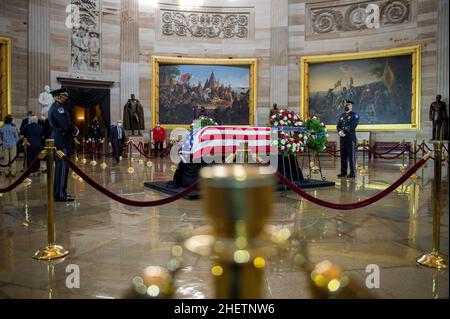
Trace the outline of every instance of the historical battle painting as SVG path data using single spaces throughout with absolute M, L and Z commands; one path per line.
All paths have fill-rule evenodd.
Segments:
M 305 115 L 317 115 L 326 125 L 335 126 L 339 117 L 344 111 L 343 100 L 354 101 L 353 110 L 359 114 L 360 120 L 360 127 L 367 129 L 405 129 L 414 128 L 418 124 L 417 103 L 417 60 L 414 52 L 405 52 L 394 55 L 389 54 L 394 52 L 386 52 L 387 56 L 382 56 L 378 51 L 375 57 L 368 53 L 351 56 L 346 54 L 345 59 L 331 56 L 327 58 L 322 57 L 315 61 L 313 56 L 303 64 L 307 71 L 307 76 L 304 76 L 304 91 L 303 110 Z
M 155 114 L 162 125 L 189 125 L 199 116 L 204 115 L 212 118 L 222 125 L 251 125 L 253 121 L 253 92 L 252 81 L 253 65 L 192 64 L 188 63 L 165 64 L 161 62 L 158 66 L 158 88 Z

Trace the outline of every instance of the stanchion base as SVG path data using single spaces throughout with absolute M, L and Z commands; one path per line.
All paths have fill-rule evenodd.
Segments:
M 363 176 L 367 175 L 368 171 L 367 169 L 361 169 L 360 172 L 361 176 Z
M 27 178 L 21 183 L 25 186 L 29 186 L 32 182 L 33 181 L 29 178 Z
M 154 164 L 150 161 L 148 161 L 146 165 L 148 166 L 146 167 L 152 167 L 153 165 Z
M 411 180 L 415 182 L 420 179 L 420 176 L 419 176 L 415 174 L 413 174 L 410 178 Z
M 97 161 L 93 160 L 90 162 L 90 165 L 95 166 L 97 165 Z
M 133 167 L 129 167 L 127 171 L 128 171 L 129 174 L 133 174 L 135 170 L 134 169 Z
M 424 255 L 417 259 L 417 263 L 424 266 L 432 268 L 443 269 L 447 268 L 447 263 L 444 258 L 444 257 L 434 252 L 429 253 L 425 254 Z
M 139 163 L 138 161 L 139 165 L 143 165 L 144 163 L 145 162 L 141 159 L 139 159 Z
M 87 159 L 83 158 L 82 160 L 81 158 L 81 164 L 86 164 L 87 163 Z
M 41 260 L 50 260 L 62 258 L 66 256 L 70 253 L 68 250 L 63 247 L 59 245 L 54 245 L 52 246 L 48 246 L 40 249 L 32 256 L 34 259 Z
M 107 164 L 105 163 L 101 163 L 100 166 L 102 169 L 106 169 L 107 168 Z

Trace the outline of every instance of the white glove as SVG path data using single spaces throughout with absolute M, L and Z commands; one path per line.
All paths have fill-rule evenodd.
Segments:
M 338 132 L 338 135 L 341 137 L 345 137 L 346 135 L 342 130 Z

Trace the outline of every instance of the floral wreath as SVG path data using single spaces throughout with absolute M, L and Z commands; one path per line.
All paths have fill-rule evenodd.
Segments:
M 304 151 L 305 145 L 308 139 L 308 135 L 305 131 L 304 124 L 300 117 L 295 112 L 281 109 L 271 116 L 270 121 L 270 126 L 279 128 L 278 133 L 278 139 L 272 142 L 274 145 L 278 147 L 279 152 L 284 156 L 294 155 L 295 156 Z M 295 128 L 295 130 L 289 129 L 287 128 Z
M 319 117 L 314 116 L 305 121 L 305 126 L 308 133 L 308 137 L 307 146 L 309 150 L 320 152 L 326 149 L 326 144 L 329 136 L 328 131 L 324 123 L 320 121 Z
M 205 116 L 200 116 L 198 120 L 200 120 L 200 127 L 213 126 L 217 126 L 218 124 L 213 118 Z M 194 121 L 190 126 L 189 131 L 192 132 L 193 132 L 194 128 Z

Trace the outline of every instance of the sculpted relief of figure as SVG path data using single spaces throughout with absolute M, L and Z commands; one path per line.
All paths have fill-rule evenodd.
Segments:
M 101 70 L 101 52 L 100 29 L 100 5 L 99 0 L 72 0 L 71 3 L 76 9 L 77 14 L 73 13 L 76 18 L 78 23 L 74 23 L 71 32 L 70 44 L 71 58 L 71 68 L 77 71 L 98 72 Z

